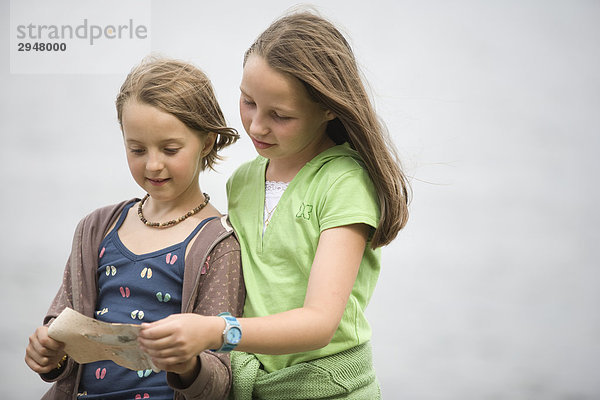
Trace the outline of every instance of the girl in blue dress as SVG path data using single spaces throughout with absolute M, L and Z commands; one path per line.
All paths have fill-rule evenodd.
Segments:
M 148 59 L 133 69 L 124 82 L 116 100 L 118 118 L 122 131 L 129 168 L 133 179 L 147 193 L 143 198 L 126 201 L 94 211 L 80 222 L 74 237 L 72 251 L 65 270 L 63 282 L 43 324 L 30 338 L 25 359 L 30 368 L 41 375 L 44 380 L 55 383 L 44 399 L 158 399 L 225 398 L 231 386 L 229 355 L 188 346 L 197 329 L 195 316 L 202 314 L 223 330 L 227 322 L 216 315 L 224 311 L 240 316 L 244 298 L 244 288 L 241 274 L 239 245 L 226 218 L 209 202 L 209 197 L 199 186 L 199 172 L 212 167 L 219 158 L 218 151 L 235 142 L 238 136 L 234 129 L 227 127 L 209 81 L 203 73 L 192 65 L 169 59 Z M 66 306 L 105 322 L 143 324 L 143 349 L 150 353 L 160 372 L 149 370 L 131 371 L 108 360 L 79 365 L 64 353 L 64 345 L 47 336 L 48 326 Z M 149 322 L 160 321 L 158 329 L 147 329 Z M 223 343 L 216 337 L 212 347 L 219 349 Z

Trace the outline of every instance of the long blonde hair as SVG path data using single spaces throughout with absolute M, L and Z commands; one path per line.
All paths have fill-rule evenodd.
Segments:
M 202 159 L 202 169 L 213 168 L 216 161 L 222 159 L 218 152 L 236 141 L 240 137 L 234 128 L 226 126 L 225 118 L 217 101 L 210 80 L 203 72 L 191 64 L 177 60 L 152 56 L 146 58 L 129 73 L 121 87 L 116 100 L 117 115 L 119 123 L 122 128 L 122 113 L 124 104 L 131 99 L 157 108 L 174 116 L 199 135 L 205 135 L 211 132 L 216 133 L 218 137 L 210 152 Z
M 303 83 L 312 99 L 323 107 L 332 111 L 338 117 L 328 123 L 327 134 L 337 144 L 348 142 L 360 155 L 376 189 L 380 204 L 381 218 L 370 244 L 374 248 L 389 244 L 406 224 L 408 217 L 408 201 L 409 185 L 400 165 L 396 150 L 385 128 L 378 118 L 362 81 L 352 49 L 344 37 L 332 23 L 310 11 L 291 13 L 279 19 L 263 32 L 245 53 L 244 62 L 253 54 L 260 56 L 275 70 L 293 76 Z

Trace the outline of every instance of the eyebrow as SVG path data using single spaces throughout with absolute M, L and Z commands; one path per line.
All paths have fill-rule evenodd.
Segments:
M 242 87 L 240 86 L 239 88 L 242 94 L 246 96 L 250 97 Z
M 163 140 L 158 143 L 162 144 L 168 144 L 174 142 L 184 142 L 184 138 L 181 138 L 178 137 L 174 138 L 170 138 Z M 138 140 L 132 139 L 128 139 L 125 141 L 129 144 L 145 144 L 145 143 Z
M 271 109 L 277 111 L 275 112 L 280 112 L 284 114 L 292 114 L 294 113 L 292 109 L 290 109 L 275 105 L 277 106 L 270 106 Z M 252 99 L 252 96 L 248 95 L 240 85 L 240 90 L 243 95 L 251 99 Z

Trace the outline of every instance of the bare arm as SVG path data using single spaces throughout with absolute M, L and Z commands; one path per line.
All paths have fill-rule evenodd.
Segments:
M 283 354 L 313 350 L 326 346 L 331 340 L 339 324 L 354 284 L 365 248 L 369 227 L 363 224 L 356 224 L 324 230 L 321 234 L 310 274 L 306 295 L 303 307 L 269 316 L 253 318 L 239 318 L 243 333 L 242 339 L 237 349 L 241 351 L 266 354 Z
M 243 333 L 241 342 L 235 350 L 266 354 L 284 354 L 308 351 L 324 347 L 329 343 L 339 324 L 358 272 L 366 244 L 369 227 L 363 223 L 327 229 L 321 234 L 310 274 L 305 300 L 303 307 L 264 317 L 248 318 L 239 318 Z M 186 344 L 188 354 L 199 354 L 202 350 L 219 348 L 222 343 L 222 333 L 226 323 L 219 317 L 189 314 L 184 317 L 189 319 L 187 325 L 190 332 Z M 167 326 L 154 322 L 142 330 L 140 344 L 154 358 L 167 358 L 174 355 L 166 348 L 169 341 L 165 336 Z M 181 362 L 180 358 L 171 358 L 171 362 Z M 147 338 L 155 343 L 151 347 Z M 165 320 L 180 318 L 172 316 Z

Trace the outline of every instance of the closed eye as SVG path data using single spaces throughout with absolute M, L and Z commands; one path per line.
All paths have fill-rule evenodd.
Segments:
M 251 99 L 247 94 L 241 87 L 240 89 L 240 99 L 242 103 L 242 104 L 246 105 L 251 106 L 255 105 L 255 102 L 251 100 Z
M 285 116 L 280 114 L 276 112 L 273 112 L 272 115 L 274 119 L 279 120 L 287 120 L 291 119 L 291 117 Z

